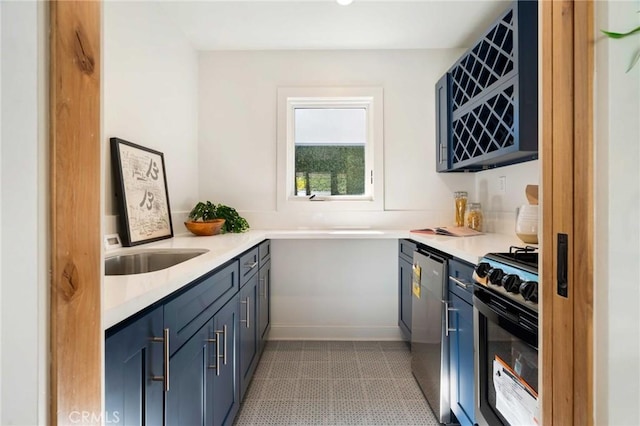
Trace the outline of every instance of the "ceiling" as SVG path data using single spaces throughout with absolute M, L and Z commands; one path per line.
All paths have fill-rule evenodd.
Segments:
M 246 1 L 196 1 L 160 1 L 158 5 L 166 15 L 167 19 L 183 31 L 197 50 L 261 50 L 284 49 L 413 49 L 469 47 L 509 3 L 504 0 L 381 1 L 369 0 L 355 0 L 350 6 L 340 6 L 334 0 Z

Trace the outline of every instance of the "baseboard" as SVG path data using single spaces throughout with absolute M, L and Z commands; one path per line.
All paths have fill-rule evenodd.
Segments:
M 271 340 L 364 340 L 397 341 L 404 340 L 398 326 L 382 327 L 338 326 L 319 326 L 299 325 L 297 326 L 272 324 L 268 339 Z

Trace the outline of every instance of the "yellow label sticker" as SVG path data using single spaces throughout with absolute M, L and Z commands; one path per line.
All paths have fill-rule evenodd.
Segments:
M 421 288 L 420 284 L 421 278 L 421 268 L 418 264 L 414 264 L 412 269 L 413 269 L 412 292 L 415 296 L 415 297 L 419 299 L 421 295 Z

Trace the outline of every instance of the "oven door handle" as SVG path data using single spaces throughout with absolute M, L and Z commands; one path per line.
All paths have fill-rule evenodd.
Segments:
M 504 318 L 512 322 L 517 323 L 517 317 L 508 311 L 506 307 L 495 300 L 492 300 L 488 303 L 480 299 L 474 295 L 473 299 L 473 303 L 479 310 L 482 313 L 486 316 L 490 313 Z
M 526 318 L 519 318 L 518 325 L 524 328 L 533 333 L 537 333 L 538 331 L 535 325 L 530 323 Z
M 484 304 L 487 308 L 500 317 L 504 318 L 515 324 L 518 324 L 518 316 L 510 312 L 502 305 L 494 301 L 493 300 L 491 304 Z
M 522 318 L 514 317 L 514 315 L 507 312 L 502 312 L 496 304 L 489 305 L 475 296 L 474 295 L 473 302 L 474 309 L 487 320 L 504 329 L 506 324 L 501 325 L 500 321 L 504 321 L 511 324 L 511 331 L 510 332 L 520 339 L 537 348 L 538 329 L 531 327 L 534 325 L 527 322 L 522 321 Z

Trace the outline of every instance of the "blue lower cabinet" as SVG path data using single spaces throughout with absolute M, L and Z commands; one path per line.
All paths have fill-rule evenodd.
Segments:
M 398 282 L 399 280 L 398 309 L 398 324 L 402 333 L 404 338 L 409 341 L 411 337 L 412 305 L 412 263 L 408 261 L 403 257 L 399 257 Z
M 135 320 L 124 328 L 107 332 L 105 344 L 105 415 L 115 423 L 127 425 L 163 425 L 164 384 L 162 380 L 153 380 L 153 377 L 162 378 L 164 368 L 163 321 L 163 309 L 159 307 Z
M 474 409 L 474 357 L 473 316 L 473 306 L 450 291 L 450 326 L 451 330 L 449 339 L 450 349 L 450 398 L 452 411 L 462 426 L 473 426 L 475 422 Z
M 414 241 L 400 238 L 398 248 L 398 325 L 405 341 L 410 341 L 412 332 L 412 281 L 413 273 L 412 269 L 413 255 L 417 245 Z
M 259 329 L 259 314 L 258 310 L 259 292 L 259 273 L 254 273 L 240 291 L 240 323 L 239 327 L 240 345 L 239 359 L 240 381 L 240 396 L 243 398 L 255 370 L 259 356 L 259 346 L 260 342 Z
M 211 367 L 214 362 L 215 344 L 208 341 L 214 337 L 213 323 L 211 319 L 191 337 L 170 359 L 170 388 L 166 395 L 167 401 L 166 416 L 168 425 L 186 424 L 198 426 L 212 423 L 205 418 L 205 414 L 212 412 L 213 399 L 206 397 L 212 392 L 213 376 L 214 372 Z
M 261 339 L 265 337 L 269 329 L 270 264 L 269 245 L 263 243 L 262 266 L 258 267 L 258 245 L 241 256 L 248 272 L 241 278 L 238 257 L 203 276 L 179 291 L 140 313 L 107 330 L 105 345 L 105 389 L 106 415 L 115 422 L 129 426 L 183 426 L 217 426 L 232 425 L 244 394 L 255 370 L 260 355 Z M 168 366 L 168 377 L 163 376 Z
M 237 294 L 231 301 L 214 316 L 214 328 L 218 333 L 217 339 L 218 343 L 218 367 L 214 369 L 213 386 L 213 423 L 208 423 L 216 426 L 221 425 L 231 425 L 239 409 L 240 404 L 239 383 L 236 366 L 236 362 L 239 352 L 239 298 Z
M 195 426 L 231 424 L 239 407 L 239 398 L 235 375 L 233 358 L 236 351 L 236 332 L 238 313 L 238 300 L 237 296 L 232 299 L 210 320 L 191 337 L 170 359 L 169 389 L 166 395 L 166 417 L 167 425 L 191 425 Z
M 264 348 L 268 334 L 270 330 L 270 305 L 271 283 L 271 266 L 270 259 L 260 266 L 258 288 L 258 318 L 259 348 L 261 353 Z
M 211 318 L 233 296 L 237 293 L 240 287 L 238 261 L 233 261 L 199 278 L 184 291 L 164 303 L 164 324 L 170 331 L 170 354 L 172 355 Z

